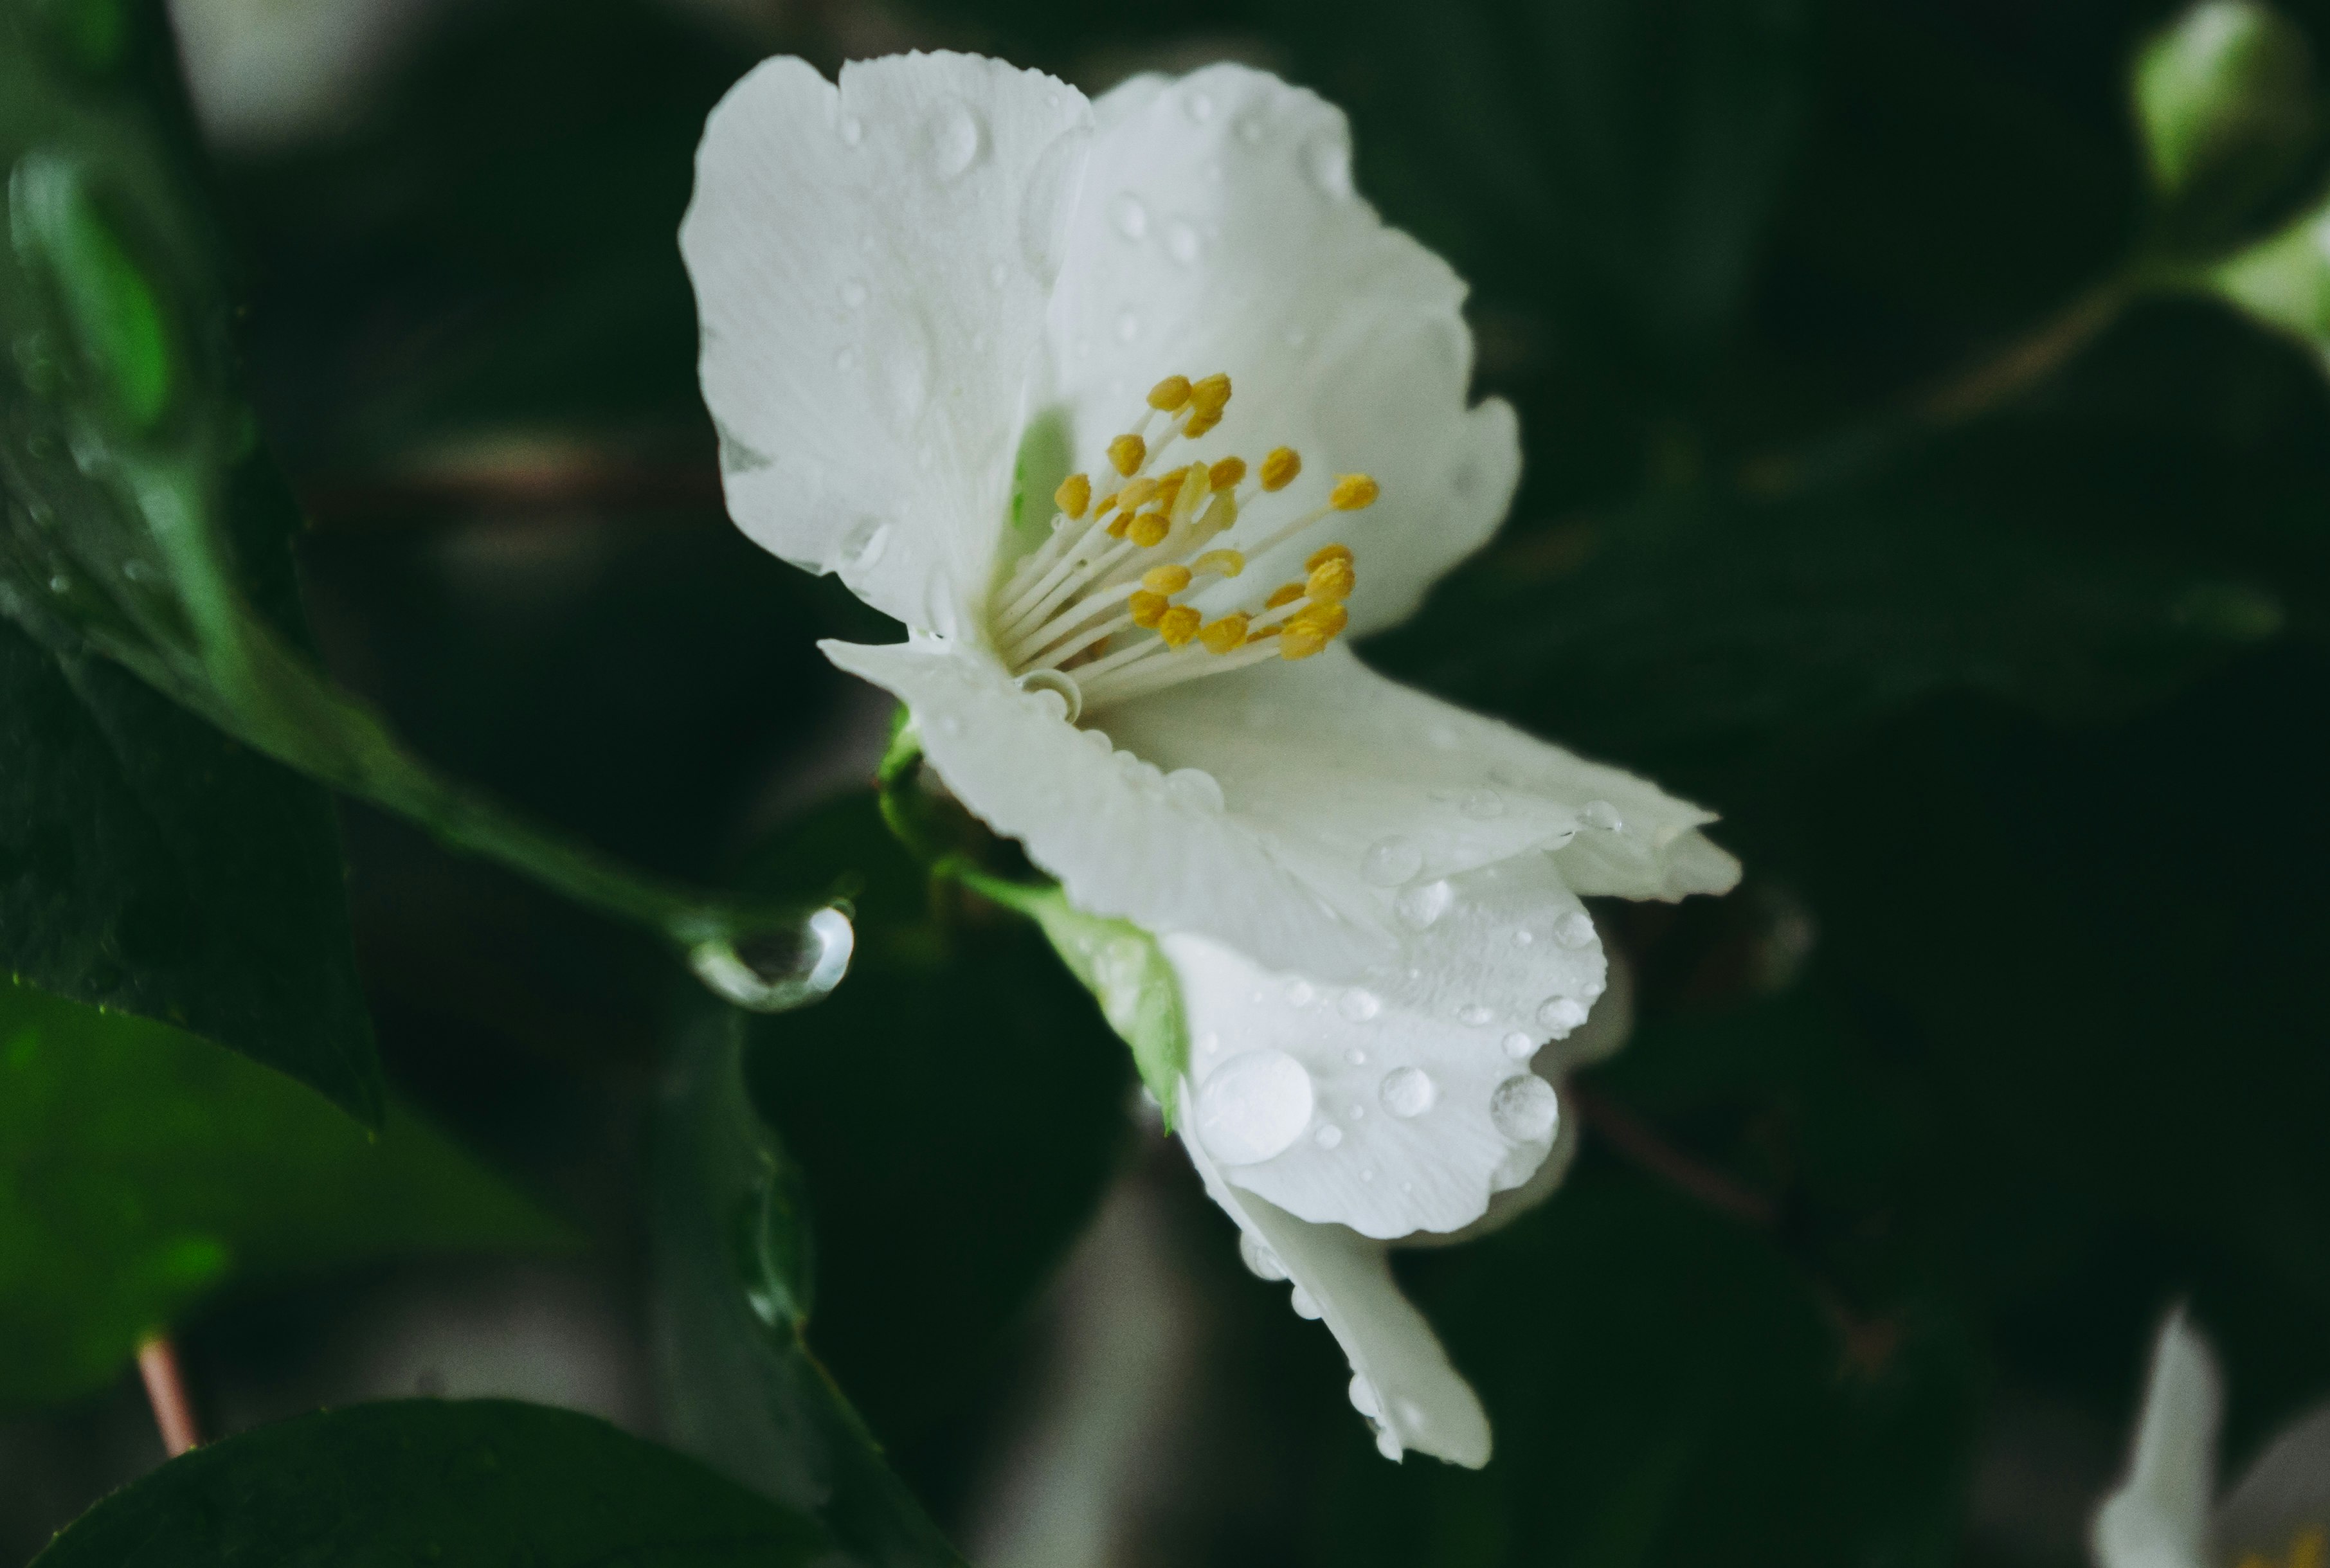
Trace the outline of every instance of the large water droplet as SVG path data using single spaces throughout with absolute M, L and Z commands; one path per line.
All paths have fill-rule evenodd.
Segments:
M 1148 213 L 1145 206 L 1137 196 L 1126 192 L 1120 194 L 1110 203 L 1110 215 L 1113 226 L 1125 238 L 1137 241 L 1146 235 L 1148 225 Z
M 1322 1317 L 1322 1311 L 1313 1296 L 1301 1285 L 1293 1286 L 1290 1297 L 1290 1305 L 1296 1315 L 1307 1320 L 1317 1320 Z
M 1608 831 L 1615 831 L 1623 826 L 1623 819 L 1615 806 L 1606 800 L 1597 799 L 1587 802 L 1581 809 L 1578 816 L 1587 826 Z
M 1377 1017 L 1382 1010 L 1382 999 L 1365 988 L 1354 987 L 1343 993 L 1337 1000 L 1337 1010 L 1343 1018 L 1353 1023 L 1366 1023 Z
M 1306 1007 L 1317 999 L 1317 989 L 1310 981 L 1301 978 L 1293 978 L 1285 985 L 1283 993 L 1287 1001 L 1296 1007 Z
M 1293 1057 L 1276 1050 L 1258 1050 L 1235 1055 L 1212 1072 L 1198 1090 L 1196 1114 L 1197 1131 L 1208 1151 L 1227 1166 L 1251 1165 L 1272 1158 L 1293 1144 L 1312 1119 L 1316 1093 L 1309 1073 Z
M 1039 669 L 1021 675 L 1016 683 L 1021 691 L 1043 694 L 1057 703 L 1056 715 L 1072 724 L 1081 713 L 1083 698 L 1080 686 L 1071 675 L 1054 669 Z
M 980 158 L 984 139 L 981 123 L 968 107 L 958 104 L 945 107 L 931 118 L 926 133 L 931 167 L 940 179 L 950 181 L 964 174 Z
M 1389 887 L 1406 883 L 1420 871 L 1423 862 L 1423 851 L 1415 842 L 1404 836 L 1395 835 L 1378 840 L 1363 854 L 1360 869 L 1363 879 L 1373 885 Z
M 1176 221 L 1168 226 L 1165 243 L 1169 253 L 1176 261 L 1185 265 L 1193 265 L 1199 260 L 1203 247 L 1202 238 L 1194 226 L 1184 221 Z
M 1330 128 L 1315 133 L 1302 148 L 1302 164 L 1307 175 L 1321 192 L 1334 199 L 1347 199 L 1353 194 L 1348 140 L 1340 130 Z
M 1417 930 L 1426 930 L 1444 915 L 1454 902 L 1454 888 L 1444 879 L 1404 890 L 1395 902 L 1395 912 L 1403 922 Z
M 1591 918 L 1583 911 L 1572 910 L 1563 912 L 1553 923 L 1553 934 L 1556 940 L 1565 948 L 1580 949 L 1589 945 L 1595 939 L 1595 928 Z
M 1552 1031 L 1555 1038 L 1563 1038 L 1586 1020 L 1588 1009 L 1580 1002 L 1566 996 L 1548 998 L 1537 1010 L 1537 1018 L 1540 1025 Z
M 1491 1119 L 1499 1131 L 1518 1142 L 1537 1142 L 1549 1139 L 1560 1117 L 1558 1096 L 1550 1083 L 1532 1073 L 1522 1073 L 1504 1081 L 1492 1091 L 1490 1102 Z
M 1503 1052 L 1511 1060 L 1525 1061 L 1534 1054 L 1538 1044 L 1530 1034 L 1520 1031 L 1513 1031 L 1505 1034 L 1500 1044 Z
M 1387 1427 L 1376 1433 L 1376 1445 L 1380 1455 L 1387 1459 L 1400 1463 L 1404 1459 L 1404 1447 L 1396 1433 Z
M 1322 1122 L 1314 1132 L 1314 1142 L 1322 1149 L 1334 1149 L 1343 1141 L 1344 1135 L 1340 1128 L 1330 1122 Z
M 1251 1233 L 1241 1231 L 1238 1246 L 1241 1259 L 1250 1272 L 1266 1281 L 1278 1281 L 1289 1279 L 1289 1273 L 1274 1252 Z
M 687 952 L 690 969 L 714 992 L 731 1003 L 754 1012 L 778 1012 L 814 1001 L 829 993 L 846 973 L 854 948 L 854 930 L 848 919 L 835 909 L 818 910 L 800 929 L 738 939 L 715 938 L 698 942 Z
M 1436 1100 L 1437 1086 L 1427 1072 L 1415 1066 L 1404 1066 L 1388 1073 L 1379 1085 L 1378 1097 L 1392 1114 L 1404 1119 L 1412 1119 L 1429 1110 Z
M 1220 784 L 1210 773 L 1199 769 L 1186 768 L 1173 770 L 1165 776 L 1165 784 L 1169 794 L 1185 805 L 1208 813 L 1219 813 L 1226 808 L 1226 800 Z
M 1502 816 L 1507 808 L 1503 798 L 1493 789 L 1483 787 L 1469 790 L 1460 798 L 1459 810 L 1465 817 L 1474 820 L 1491 820 Z

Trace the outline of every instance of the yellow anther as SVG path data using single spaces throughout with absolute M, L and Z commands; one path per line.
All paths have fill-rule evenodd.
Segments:
M 1126 485 L 1117 496 L 1118 505 L 1128 514 L 1136 511 L 1157 495 L 1159 486 L 1156 479 L 1144 477 Z
M 1301 456 L 1291 448 L 1281 447 L 1274 449 L 1265 456 L 1261 466 L 1261 481 L 1263 489 L 1272 493 L 1283 489 L 1300 475 L 1302 465 Z
M 1204 627 L 1198 634 L 1199 638 L 1208 650 L 1217 655 L 1230 652 L 1246 642 L 1249 619 L 1244 612 L 1232 612 Z
M 1310 572 L 1305 586 L 1306 595 L 1317 604 L 1337 603 L 1349 598 L 1355 586 L 1356 576 L 1354 565 L 1349 559 L 1331 558 L 1320 563 Z
M 1092 515 L 1095 520 L 1104 515 L 1118 504 L 1119 496 L 1118 492 L 1112 492 L 1098 501 Z
M 1243 553 L 1234 549 L 1219 549 L 1207 552 L 1198 556 L 1192 564 L 1196 572 L 1235 578 L 1242 572 L 1246 564 Z
M 1289 582 L 1274 590 L 1265 602 L 1265 609 L 1276 609 L 1305 597 L 1306 586 L 1305 582 Z
M 1092 499 L 1092 485 L 1086 475 L 1079 473 L 1069 476 L 1055 491 L 1054 499 L 1058 509 L 1071 519 L 1082 519 Z
M 1329 503 L 1334 509 L 1344 511 L 1359 510 L 1372 505 L 1378 497 L 1380 489 L 1376 480 L 1363 473 L 1340 477 L 1330 493 Z
M 1187 476 L 1187 470 L 1176 468 L 1158 477 L 1157 498 L 1164 507 L 1170 508 L 1183 487 Z
M 1353 553 L 1347 545 L 1338 543 L 1323 546 L 1308 557 L 1305 562 L 1306 571 L 1314 571 L 1331 560 L 1340 560 L 1350 563 L 1354 559 Z
M 1137 590 L 1129 597 L 1128 609 L 1133 623 L 1141 628 L 1154 628 L 1171 605 L 1164 595 L 1145 590 Z
M 1247 472 L 1247 464 L 1241 458 L 1234 456 L 1223 458 L 1212 465 L 1208 476 L 1210 488 L 1215 491 L 1229 490 L 1243 480 Z
M 1220 423 L 1223 416 L 1219 410 L 1202 411 L 1193 409 L 1181 431 L 1185 438 L 1194 439 L 1205 435 Z
M 1322 650 L 1348 623 L 1348 613 L 1340 604 L 1316 605 L 1297 614 L 1287 622 L 1282 641 L 1281 656 L 1290 660 L 1308 657 Z
M 1232 396 L 1231 379 L 1226 374 L 1218 373 L 1200 379 L 1191 386 L 1189 400 L 1194 415 L 1209 415 L 1217 420 Z
M 1186 376 L 1171 375 L 1157 383 L 1149 392 L 1147 401 L 1150 407 L 1166 413 L 1177 411 L 1189 401 L 1192 393 L 1192 383 Z
M 1130 525 L 1133 520 L 1133 515 L 1128 510 L 1120 512 L 1117 516 L 1108 524 L 1105 532 L 1113 538 L 1122 539 L 1125 536 Z
M 1236 524 L 1240 512 L 1233 491 L 1225 490 L 1216 492 L 1204 515 L 1203 524 L 1207 538 L 1226 532 Z
M 1147 455 L 1146 442 L 1138 435 L 1128 433 L 1116 438 L 1108 444 L 1107 454 L 1112 464 L 1122 476 L 1131 476 L 1141 465 Z
M 1161 640 L 1170 647 L 1178 648 L 1187 645 L 1199 634 L 1202 617 L 1198 609 L 1190 606 L 1178 606 L 1167 611 L 1160 618 L 1156 628 Z
M 1248 646 L 1257 643 L 1280 634 L 1282 630 L 1281 623 L 1273 622 L 1265 624 L 1252 630 L 1246 639 Z
M 1152 512 L 1143 514 L 1134 518 L 1129 527 L 1125 536 L 1142 548 L 1151 548 L 1162 542 L 1170 531 L 1170 523 L 1163 514 Z
M 1178 593 L 1189 587 L 1193 576 L 1190 568 L 1177 563 L 1151 568 L 1141 580 L 1144 589 L 1166 595 Z

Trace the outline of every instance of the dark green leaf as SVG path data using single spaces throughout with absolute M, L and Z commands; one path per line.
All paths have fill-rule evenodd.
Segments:
M 141 1336 L 166 1327 L 227 1282 L 275 1278 L 413 1250 L 565 1245 L 569 1234 L 407 1112 L 392 1108 L 379 1134 L 367 1133 L 304 1086 L 181 1031 L 0 982 L 0 1405 L 61 1399 L 100 1386 L 128 1359 Z
M 692 1461 L 582 1414 L 507 1402 L 409 1401 L 321 1412 L 258 1430 L 184 1456 L 100 1504 L 36 1559 L 42 1568 L 198 1568 L 297 1563 L 317 1568 L 414 1562 L 452 1568 L 589 1568 L 617 1562 L 654 1568 L 787 1568 L 820 1560 L 828 1545 L 816 1525 L 726 1481 Z

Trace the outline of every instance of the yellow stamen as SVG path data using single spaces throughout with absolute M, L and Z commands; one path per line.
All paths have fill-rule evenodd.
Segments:
M 1071 519 L 1082 519 L 1092 498 L 1092 484 L 1085 475 L 1079 473 L 1069 476 L 1056 490 L 1054 499 L 1058 509 Z
M 1149 392 L 1147 400 L 1149 406 L 1162 412 L 1170 413 L 1178 411 L 1191 399 L 1192 384 L 1186 376 L 1170 375 L 1157 383 Z
M 1095 520 L 1104 515 L 1119 503 L 1119 492 L 1111 492 L 1098 502 L 1094 510 L 1093 515 Z
M 1164 613 L 1160 619 L 1156 628 L 1160 638 L 1170 648 L 1179 648 L 1185 646 L 1200 633 L 1201 613 L 1192 606 L 1177 606 Z
M 1208 477 L 1210 488 L 1215 491 L 1228 490 L 1243 480 L 1247 472 L 1247 466 L 1244 459 L 1234 456 L 1220 459 L 1211 467 Z
M 1202 464 L 1192 464 L 1184 471 L 1184 481 L 1179 488 L 1174 501 L 1169 509 L 1176 525 L 1185 524 L 1196 515 L 1211 492 L 1208 470 Z
M 1152 512 L 1141 515 L 1132 521 L 1125 536 L 1142 548 L 1151 548 L 1162 542 L 1170 531 L 1170 522 L 1163 514 Z
M 1336 510 L 1351 511 L 1364 508 L 1373 504 L 1381 492 L 1376 480 L 1363 473 L 1345 476 L 1338 479 L 1330 494 L 1329 505 Z
M 1171 605 L 1163 594 L 1137 590 L 1129 598 L 1128 608 L 1131 618 L 1135 625 L 1146 628 L 1153 628 Z
M 1313 606 L 1289 619 L 1282 642 L 1281 657 L 1290 660 L 1304 658 L 1321 651 L 1347 624 L 1348 615 L 1340 604 Z
M 1246 563 L 1244 555 L 1235 549 L 1218 549 L 1201 553 L 1192 564 L 1196 572 L 1216 574 L 1227 578 L 1236 578 L 1243 571 Z
M 1218 373 L 1200 379 L 1191 386 L 1189 401 L 1194 417 L 1209 415 L 1216 422 L 1232 397 L 1231 379 L 1225 373 Z
M 1302 460 L 1299 454 L 1290 448 L 1279 447 L 1268 453 L 1263 460 L 1260 472 L 1263 489 L 1267 492 L 1275 492 L 1283 489 L 1299 477 L 1302 468 Z
M 1257 643 L 1280 634 L 1282 630 L 1281 623 L 1273 622 L 1265 624 L 1252 630 L 1246 639 L 1248 645 Z
M 1151 568 L 1141 579 L 1143 588 L 1156 592 L 1169 595 L 1183 591 L 1189 584 L 1194 575 L 1189 567 L 1177 564 L 1170 564 Z
M 1314 571 L 1329 561 L 1339 559 L 1347 562 L 1354 562 L 1353 553 L 1347 545 L 1340 543 L 1331 543 L 1313 553 L 1305 562 L 1306 571 Z
M 1355 586 L 1356 577 L 1354 566 L 1350 560 L 1331 558 L 1318 564 L 1310 573 L 1305 585 L 1307 596 L 1316 603 L 1337 603 L 1349 598 Z
M 1162 505 L 1170 510 L 1179 495 L 1187 477 L 1187 470 L 1178 468 L 1158 477 L 1157 496 Z
M 1156 496 L 1159 486 L 1156 479 L 1144 477 L 1125 486 L 1118 496 L 1118 505 L 1127 513 L 1134 512 Z
M 1207 650 L 1218 655 L 1230 652 L 1246 642 L 1249 619 L 1244 612 L 1232 612 L 1204 627 L 1198 635 Z
M 1107 454 L 1112 464 L 1121 476 L 1132 476 L 1143 461 L 1147 454 L 1146 443 L 1139 435 L 1128 433 L 1116 438 L 1108 444 Z
M 1265 609 L 1276 609 L 1305 597 L 1306 586 L 1305 582 L 1289 582 L 1274 590 L 1265 602 Z
M 1113 538 L 1122 539 L 1133 519 L 1133 515 L 1130 510 L 1120 511 L 1118 515 L 1107 524 L 1105 532 Z
M 1223 416 L 1219 410 L 1208 411 L 1193 410 L 1181 432 L 1186 439 L 1195 439 L 1206 434 L 1221 422 Z

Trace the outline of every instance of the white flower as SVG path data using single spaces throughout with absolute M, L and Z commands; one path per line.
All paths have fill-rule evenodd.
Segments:
M 1316 96 L 1240 66 L 1132 80 L 1094 103 L 1054 79 L 970 56 L 917 54 L 845 66 L 838 87 L 793 59 L 763 62 L 712 114 L 681 241 L 703 319 L 702 373 L 732 514 L 753 538 L 905 623 L 902 644 L 824 646 L 830 658 L 908 704 L 928 760 L 962 802 L 1058 880 L 1075 906 L 1156 932 L 1185 994 L 1193 1042 L 1184 1111 L 1210 1188 L 1297 1273 L 1331 1255 L 1312 1296 L 1427 1331 L 1392 1290 L 1373 1240 L 1462 1228 L 1547 1161 L 1558 1108 L 1525 1065 L 1539 1045 L 1577 1029 L 1605 985 L 1602 946 L 1578 894 L 1670 898 L 1729 888 L 1738 866 L 1696 830 L 1710 817 L 1647 784 L 1377 676 L 1340 639 L 1392 625 L 1495 529 L 1519 479 L 1516 421 L 1501 401 L 1467 406 L 1473 349 L 1454 272 L 1353 194 L 1345 120 Z M 1486 1423 L 1453 1373 L 1480 1440 L 1393 1434 L 1408 1446 L 1485 1456 Z
M 2221 1502 L 2216 1496 L 2217 1436 L 2222 1402 L 2221 1379 L 2207 1344 L 2179 1312 L 2169 1318 L 2159 1336 L 2126 1478 L 2097 1514 L 2091 1538 L 2098 1568 L 2324 1568 L 2330 1561 L 2330 1403 L 2318 1407 L 2280 1432 Z

